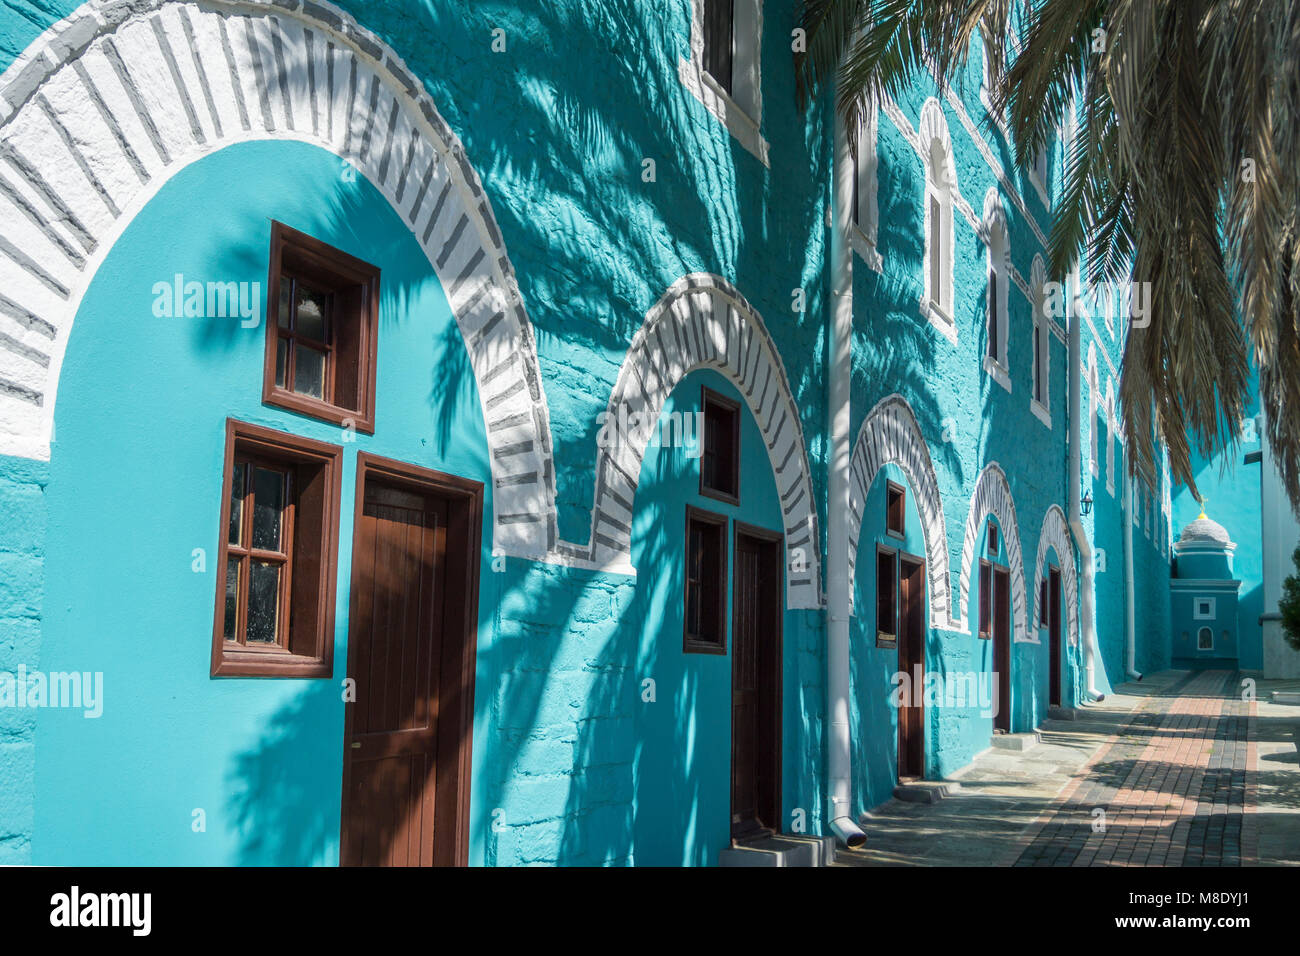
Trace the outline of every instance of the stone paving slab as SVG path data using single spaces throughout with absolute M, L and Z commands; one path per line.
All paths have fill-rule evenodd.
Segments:
M 1224 671 L 1167 671 L 1119 688 L 1117 694 L 1083 709 L 1077 721 L 1045 721 L 1041 728 L 1044 742 L 1026 753 L 987 750 L 951 778 L 961 783 L 961 789 L 937 805 L 906 804 L 893 800 L 875 809 L 864 822 L 868 842 L 863 850 L 839 852 L 836 865 L 1226 866 L 1300 863 L 1300 769 L 1295 744 L 1300 728 L 1300 707 L 1272 704 L 1268 699 L 1276 682 L 1257 681 L 1258 700 L 1242 700 L 1243 675 Z

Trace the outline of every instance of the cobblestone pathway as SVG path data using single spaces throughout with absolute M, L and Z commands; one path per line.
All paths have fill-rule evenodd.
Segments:
M 1248 819 L 1247 771 L 1252 762 L 1250 731 L 1254 703 L 1241 700 L 1241 681 L 1235 673 L 1208 671 L 1190 674 L 1138 706 L 1110 742 L 1104 744 L 1043 815 L 1018 838 L 1008 860 L 1016 865 L 1062 866 L 1115 865 L 1232 866 L 1253 862 L 1257 851 Z

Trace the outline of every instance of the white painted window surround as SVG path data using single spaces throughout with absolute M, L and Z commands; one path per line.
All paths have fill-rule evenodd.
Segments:
M 922 107 L 919 126 L 921 148 L 925 162 L 925 183 L 923 195 L 923 226 L 924 238 L 922 314 L 954 344 L 957 339 L 953 302 L 954 191 L 958 188 L 949 132 L 942 108 L 937 98 L 931 97 Z M 933 279 L 937 273 L 937 288 Z
M 1046 280 L 1045 264 L 1041 255 L 1036 254 L 1032 262 L 1030 279 L 1031 299 L 1031 311 L 1034 341 L 1037 345 L 1037 353 L 1031 347 L 1031 411 L 1050 431 L 1051 421 L 1049 408 L 1050 398 L 1050 371 L 1051 367 L 1050 350 L 1052 335 L 1050 317 L 1044 314 L 1045 306 L 1044 300 Z
M 742 146 L 765 165 L 769 165 L 769 144 L 761 133 L 762 107 L 760 56 L 763 18 L 762 0 L 734 0 L 733 17 L 733 74 L 731 95 L 711 76 L 702 69 L 704 42 L 704 0 L 690 0 L 690 58 L 680 58 L 678 65 L 679 78 L 684 86 L 729 132 Z
M 879 273 L 883 272 L 883 262 L 877 248 L 879 216 L 877 190 L 878 184 L 877 127 L 878 111 L 875 104 L 867 106 L 858 137 L 855 169 L 856 197 L 856 220 L 850 231 L 850 243 L 854 251 L 870 269 Z
M 1009 311 L 1010 259 L 1009 234 L 1005 212 L 996 188 L 990 188 L 985 197 L 982 222 L 986 247 L 986 273 L 991 283 L 995 283 L 991 302 L 986 290 L 986 308 L 995 314 L 986 316 L 987 334 L 992 337 L 994 330 L 992 323 L 996 321 L 996 349 L 993 354 L 986 349 L 982 365 L 984 371 L 1010 394 L 1012 390 L 1008 361 L 1010 328 Z

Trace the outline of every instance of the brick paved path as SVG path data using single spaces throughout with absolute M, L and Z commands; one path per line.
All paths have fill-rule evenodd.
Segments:
M 1025 866 L 1153 865 L 1186 866 L 1234 866 L 1254 861 L 1257 853 L 1250 811 L 1255 801 L 1247 786 L 1247 769 L 1255 764 L 1250 726 L 1256 703 L 1242 701 L 1239 675 L 1222 671 L 1192 672 L 1161 694 L 1147 698 L 1038 819 L 1019 836 L 1004 862 Z

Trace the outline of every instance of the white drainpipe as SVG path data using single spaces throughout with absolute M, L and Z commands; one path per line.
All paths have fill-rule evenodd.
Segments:
M 1097 646 L 1094 595 L 1094 559 L 1092 547 L 1081 520 L 1082 440 L 1081 397 L 1081 338 L 1078 305 L 1071 296 L 1071 313 L 1069 317 L 1068 364 L 1070 434 L 1069 439 L 1068 515 L 1070 528 L 1080 553 L 1081 572 L 1080 593 L 1080 623 L 1086 670 L 1086 695 L 1095 700 L 1104 699 L 1104 695 L 1096 688 L 1095 676 L 1100 656 Z
M 1126 617 L 1125 622 L 1126 650 L 1126 673 L 1129 678 L 1140 681 L 1143 675 L 1137 671 L 1135 664 L 1135 607 L 1133 539 L 1133 521 L 1134 481 L 1127 474 L 1124 478 L 1123 512 L 1124 528 L 1123 533 Z
M 852 227 L 853 169 L 844 121 L 835 117 L 835 154 L 833 182 L 831 258 L 831 295 L 829 332 L 828 405 L 829 437 L 829 498 L 827 512 L 827 702 L 828 806 L 831 830 L 850 848 L 864 845 L 866 837 L 851 817 L 851 750 L 849 716 L 849 537 L 848 532 L 851 405 L 852 253 L 847 230 Z

